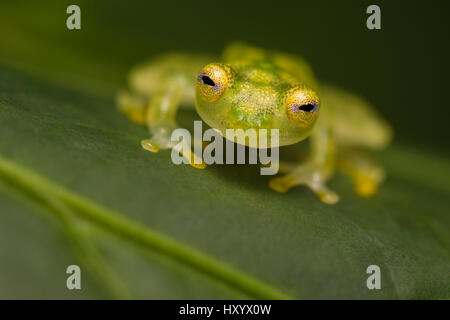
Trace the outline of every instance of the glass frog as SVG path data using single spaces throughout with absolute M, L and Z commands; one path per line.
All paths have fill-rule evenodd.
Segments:
M 205 123 L 223 133 L 227 129 L 279 129 L 279 147 L 298 143 L 309 137 L 310 143 L 308 155 L 301 163 L 280 162 L 280 171 L 283 175 L 269 180 L 269 187 L 278 192 L 285 192 L 292 187 L 302 185 L 309 187 L 323 202 L 331 204 L 339 200 L 338 194 L 327 187 L 327 183 L 333 176 L 336 170 L 340 170 L 349 176 L 353 182 L 356 193 L 366 197 L 374 194 L 384 177 L 384 170 L 370 158 L 365 149 L 382 149 L 391 142 L 392 129 L 373 107 L 360 97 L 336 87 L 317 81 L 310 67 L 302 58 L 288 54 L 259 48 L 240 43 L 233 43 L 227 47 L 219 60 L 207 56 L 178 53 L 165 54 L 135 68 L 129 74 L 129 90 L 120 92 L 118 96 L 118 108 L 135 122 L 148 126 L 150 138 L 141 142 L 143 148 L 152 152 L 173 148 L 175 143 L 171 139 L 171 132 L 177 128 L 176 113 L 180 106 L 195 106 L 197 112 Z M 206 168 L 205 164 L 194 164 L 195 153 L 183 154 L 195 168 Z

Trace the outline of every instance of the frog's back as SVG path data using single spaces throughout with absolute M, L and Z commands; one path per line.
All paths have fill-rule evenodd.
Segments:
M 321 84 L 320 96 L 322 107 L 322 121 L 326 122 L 333 132 L 339 144 L 345 146 L 358 146 L 367 147 L 373 149 L 380 149 L 386 147 L 390 142 L 392 138 L 392 129 L 385 119 L 365 100 L 355 95 L 340 88 L 326 84 Z
M 308 63 L 300 57 L 275 51 L 270 51 L 240 43 L 232 43 L 226 48 L 222 57 L 223 61 L 229 63 L 236 68 L 241 68 L 240 73 L 251 72 L 251 76 L 266 81 L 271 80 L 276 85 L 278 80 L 281 86 L 287 86 L 299 81 L 318 91 L 321 101 L 321 113 L 319 120 L 327 123 L 340 145 L 355 146 L 361 146 L 376 149 L 384 148 L 390 142 L 392 135 L 392 130 L 390 126 L 372 106 L 360 97 L 330 85 L 318 84 Z
M 260 48 L 251 46 L 238 42 L 234 42 L 227 46 L 222 56 L 222 61 L 229 64 L 234 68 L 238 69 L 240 74 L 253 73 L 249 75 L 254 78 L 260 77 L 261 81 L 271 82 L 273 86 L 288 86 L 295 83 L 301 82 L 307 85 L 313 89 L 317 89 L 317 82 L 311 69 L 308 63 L 299 57 L 275 51 L 267 50 Z

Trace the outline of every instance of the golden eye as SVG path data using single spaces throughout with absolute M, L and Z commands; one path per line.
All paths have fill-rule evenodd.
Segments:
M 197 82 L 196 87 L 200 98 L 207 102 L 214 102 L 218 100 L 228 88 L 230 85 L 231 80 L 233 76 L 233 72 L 231 68 L 227 65 L 219 63 L 212 63 L 204 67 L 200 72 L 197 78 Z
M 288 118 L 292 124 L 298 127 L 305 127 L 311 125 L 317 117 L 319 109 L 320 102 L 317 94 L 313 90 L 306 86 L 299 84 L 293 86 L 287 91 L 285 100 L 286 110 Z

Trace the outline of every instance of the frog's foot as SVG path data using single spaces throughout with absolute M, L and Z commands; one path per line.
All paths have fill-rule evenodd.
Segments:
M 362 197 L 369 197 L 376 193 L 380 184 L 383 182 L 385 175 L 384 170 L 376 164 L 374 162 L 369 156 L 360 151 L 346 150 L 341 153 L 339 161 L 339 169 L 350 177 L 354 185 L 355 192 Z
M 128 117 L 132 121 L 142 125 L 146 123 L 146 116 L 148 103 L 147 99 L 142 96 L 131 93 L 127 91 L 120 91 L 116 97 L 118 109 Z
M 287 192 L 291 187 L 303 185 L 309 187 L 319 198 L 323 202 L 329 204 L 334 204 L 339 200 L 339 196 L 334 192 L 326 187 L 326 183 L 329 178 L 330 173 L 323 169 L 312 164 L 295 165 L 290 163 L 286 163 L 280 162 L 280 172 L 290 172 L 283 176 L 272 179 L 269 183 L 269 187 L 278 192 Z
M 146 150 L 153 152 L 157 152 L 161 150 L 168 149 L 173 149 L 178 151 L 188 162 L 191 166 L 195 168 L 202 169 L 206 168 L 206 165 L 202 159 L 192 151 L 190 146 L 181 144 L 175 141 L 172 141 L 171 138 L 172 127 L 159 127 L 158 130 L 154 130 L 154 135 L 150 139 L 146 139 L 141 141 L 141 146 Z

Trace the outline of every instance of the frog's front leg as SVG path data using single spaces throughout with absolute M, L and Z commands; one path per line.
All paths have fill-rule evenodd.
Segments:
M 149 97 L 146 97 L 141 94 L 127 91 L 120 92 L 118 96 L 118 104 L 119 110 L 126 114 L 132 120 L 141 124 L 146 124 L 151 135 L 149 139 L 142 140 L 141 144 L 143 148 L 149 151 L 154 152 L 165 149 L 177 148 L 178 141 L 171 141 L 172 132 L 179 127 L 176 122 L 176 113 L 178 109 L 183 95 L 186 95 L 186 90 L 193 90 L 192 85 L 186 82 L 187 76 L 179 73 L 167 72 L 169 73 L 160 77 L 153 91 Z M 189 162 L 193 167 L 200 168 L 205 168 L 206 164 L 189 148 L 183 148 L 182 150 L 178 150 Z
M 153 152 L 157 152 L 162 149 L 168 149 L 176 147 L 179 141 L 172 141 L 171 137 L 174 130 L 178 128 L 176 121 L 176 112 L 179 106 L 181 98 L 185 89 L 184 79 L 175 75 L 161 80 L 156 91 L 151 98 L 149 107 L 147 113 L 147 125 L 152 136 L 148 139 L 142 140 L 141 144 L 144 149 Z M 178 150 L 189 162 L 193 167 L 200 168 L 205 168 L 206 164 L 189 148 L 183 148 L 182 150 Z
M 177 112 L 183 91 L 183 85 L 182 80 L 175 77 L 168 77 L 165 79 L 161 79 L 150 99 L 146 114 L 146 123 L 151 134 L 151 138 L 141 141 L 142 148 L 152 152 L 157 152 L 162 149 L 168 149 L 174 147 L 174 142 L 171 141 L 171 137 L 172 131 L 179 127 L 176 122 L 176 112 Z
M 270 180 L 269 185 L 273 190 L 280 192 L 285 192 L 292 187 L 300 185 L 304 185 L 310 188 L 318 196 L 321 201 L 330 204 L 336 203 L 339 199 L 338 195 L 327 187 L 327 181 L 331 178 L 335 171 L 336 165 L 336 145 L 328 128 L 324 127 L 317 127 L 311 138 L 311 148 L 310 153 L 305 162 L 294 167 L 289 164 L 280 164 L 280 168 L 286 169 L 290 172 L 285 175 Z

